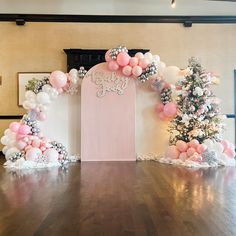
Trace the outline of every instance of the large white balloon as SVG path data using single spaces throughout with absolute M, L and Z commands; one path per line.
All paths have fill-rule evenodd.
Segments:
M 51 102 L 50 99 L 49 95 L 45 92 L 39 92 L 37 95 L 36 100 L 37 98 L 37 102 L 44 105 L 45 104 L 49 104 Z
M 170 66 L 166 67 L 163 71 L 163 76 L 166 81 L 171 84 L 175 84 L 177 82 L 179 75 L 180 69 L 178 67 L 174 66 Z
M 49 162 L 53 163 L 57 163 L 58 162 L 58 158 L 59 154 L 55 149 L 47 149 L 44 153 L 46 156 Z
M 32 91 L 28 90 L 30 91 L 26 91 L 25 96 L 25 97 L 27 100 L 34 99 L 36 98 L 36 94 Z
M 9 148 L 8 146 L 4 146 L 2 150 L 3 154 L 5 155 L 7 151 Z
M 163 76 L 163 73 L 166 67 L 166 64 L 164 62 L 160 61 L 158 63 L 158 74 L 159 76 Z
M 34 161 L 36 162 L 38 161 L 38 157 L 42 154 L 42 151 L 38 148 L 34 148 L 34 147 L 30 149 L 26 152 L 26 160 L 30 161 Z

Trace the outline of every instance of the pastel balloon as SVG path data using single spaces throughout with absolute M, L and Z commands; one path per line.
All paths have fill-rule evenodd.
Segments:
M 39 148 L 33 147 L 27 150 L 29 151 L 26 152 L 26 156 L 25 156 L 27 161 L 33 161 L 37 162 L 39 157 L 40 157 L 41 154 L 42 156 L 42 152 Z
M 58 162 L 59 153 L 54 149 L 47 149 L 44 153 L 44 154 L 47 158 L 49 162 L 53 163 Z
M 163 76 L 163 73 L 166 67 L 166 64 L 164 62 L 160 61 L 158 64 L 158 74 L 161 76 Z
M 126 76 L 130 76 L 132 73 L 132 67 L 128 65 L 124 67 L 123 66 L 122 73 Z
M 181 140 L 178 140 L 176 143 L 176 145 L 177 149 L 181 152 L 186 152 L 188 148 L 188 144 L 185 142 Z
M 38 103 L 43 104 L 48 104 L 52 101 L 50 101 L 50 95 L 49 97 L 48 93 L 44 92 L 39 92 L 36 97 Z
M 166 81 L 171 84 L 175 84 L 177 82 L 179 74 L 180 69 L 178 67 L 174 66 L 169 66 L 163 69 L 163 76 Z
M 139 59 L 140 59 L 144 58 L 144 54 L 140 52 L 139 52 L 135 54 L 135 57 Z
M 193 148 L 191 147 L 187 149 L 187 154 L 190 158 L 195 152 L 196 154 L 196 150 Z
M 132 70 L 132 74 L 136 77 L 140 76 L 142 73 L 142 68 L 139 66 L 134 66 Z
M 159 118 L 164 121 L 166 120 L 166 115 L 165 117 L 164 112 L 160 112 L 159 114 Z
M 144 58 L 146 58 L 150 63 L 153 58 L 153 56 L 151 52 L 147 52 L 144 54 Z
M 20 150 L 24 149 L 27 145 L 28 144 L 21 140 L 17 142 L 16 143 L 16 147 Z
M 39 148 L 41 143 L 39 139 L 35 139 L 34 141 L 33 139 L 32 146 L 35 147 Z
M 21 125 L 18 131 L 18 134 L 25 135 L 29 134 L 30 132 L 31 134 L 31 127 L 25 124 Z
M 199 145 L 199 141 L 195 139 L 194 139 L 189 142 L 189 146 L 196 149 L 198 146 Z
M 110 56 L 111 49 L 109 49 L 105 54 L 105 58 L 106 62 L 108 62 L 112 60 Z
M 213 146 L 215 151 L 219 154 L 223 153 L 224 149 L 223 145 L 219 142 L 216 142 L 216 144 L 215 142 Z
M 228 148 L 229 146 L 229 141 L 227 140 L 222 140 L 221 142 L 222 146 L 223 144 L 224 150 Z
M 178 159 L 180 153 L 177 148 L 176 146 L 172 145 L 173 146 L 169 146 L 166 151 L 165 156 L 168 158 L 174 159 Z
M 160 61 L 160 56 L 158 55 L 153 55 L 152 60 L 157 63 L 161 62 Z
M 25 97 L 27 100 L 34 99 L 35 99 L 36 95 L 33 91 L 30 90 L 25 92 Z
M 176 104 L 172 102 L 168 103 L 164 106 L 164 112 L 165 116 L 170 117 L 171 117 L 175 116 L 177 111 Z
M 180 160 L 184 161 L 188 159 L 188 156 L 186 152 L 182 152 L 181 154 L 180 152 L 179 159 L 182 159 Z
M 139 64 L 138 65 L 143 69 L 145 69 L 148 65 L 150 63 L 148 59 L 144 58 L 139 60 Z
M 109 61 L 108 63 L 108 67 L 110 69 L 108 70 L 115 71 L 119 69 L 119 64 L 118 66 L 117 62 L 112 60 L 113 61 Z
M 4 137 L 1 137 L 1 144 L 6 145 L 8 144 L 9 140 L 10 139 L 6 136 L 2 136 Z
M 74 68 L 69 71 L 69 75 L 73 77 L 77 77 L 78 76 L 78 72 L 77 69 Z
M 130 55 L 129 57 L 128 53 L 124 52 L 120 52 L 122 53 L 119 53 L 116 60 L 117 60 L 117 62 L 120 66 L 124 66 L 128 65 L 130 59 Z
M 66 74 L 60 71 L 55 71 L 53 72 L 52 72 L 49 78 L 50 83 L 54 88 L 59 89 L 65 86 L 67 82 L 67 78 Z
M 133 67 L 137 65 L 138 65 L 138 64 L 139 61 L 137 57 L 131 57 L 129 63 L 130 66 Z
M 47 117 L 45 113 L 43 112 L 41 112 L 39 113 L 37 118 L 39 119 L 37 120 L 44 121 L 45 121 Z
M 18 122 L 12 122 L 9 126 L 9 127 L 11 131 L 16 133 L 19 129 L 20 127 L 20 123 Z
M 2 148 L 2 153 L 5 155 L 7 151 L 7 150 L 10 148 L 6 146 Z
M 230 158 L 234 158 L 235 156 L 235 151 L 233 149 L 227 148 L 229 149 L 224 150 L 224 153 Z
M 202 154 L 207 148 L 208 147 L 204 144 L 199 144 L 197 148 L 197 152 L 200 154 Z
M 160 103 L 156 105 L 156 111 L 159 112 L 163 112 L 164 106 L 162 103 Z

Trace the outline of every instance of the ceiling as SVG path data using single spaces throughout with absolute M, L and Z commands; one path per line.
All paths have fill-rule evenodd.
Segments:
M 218 1 L 196 0 L 176 0 L 176 8 L 170 8 L 170 0 L 0 0 L 0 13 L 36 14 L 59 14 L 92 15 L 189 15 L 236 15 L 236 2 L 222 2 Z

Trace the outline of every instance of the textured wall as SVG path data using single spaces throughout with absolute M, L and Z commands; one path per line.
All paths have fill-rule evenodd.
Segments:
M 183 69 L 187 65 L 187 61 L 190 56 L 196 56 L 200 58 L 204 66 L 210 71 L 214 71 L 221 75 L 221 84 L 215 90 L 218 96 L 223 99 L 222 106 L 224 113 L 233 113 L 233 71 L 236 67 L 236 47 L 235 43 L 236 33 L 236 25 L 211 25 L 199 24 L 195 25 L 191 28 L 185 28 L 180 24 L 110 24 L 68 23 L 27 23 L 22 27 L 18 27 L 13 23 L 0 23 L 0 75 L 2 75 L 2 84 L 0 87 L 0 115 L 14 115 L 23 113 L 23 109 L 17 106 L 17 72 L 46 72 L 58 69 L 62 70 L 66 70 L 66 56 L 63 51 L 64 48 L 111 48 L 120 44 L 126 45 L 129 48 L 149 48 L 153 53 L 158 54 L 165 63 L 169 65 L 176 65 Z M 165 140 L 161 139 L 164 128 L 156 118 L 154 111 L 153 113 L 154 106 L 158 98 L 156 94 L 149 91 L 146 85 L 141 85 L 137 90 L 137 138 L 136 143 L 138 152 L 156 151 L 159 150 Z M 8 121 L 0 121 L 0 136 L 7 125 Z M 234 129 L 232 123 L 226 137 L 233 139 Z

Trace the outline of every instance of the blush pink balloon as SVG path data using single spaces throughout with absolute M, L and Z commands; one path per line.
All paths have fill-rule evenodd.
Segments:
M 129 63 L 130 66 L 133 67 L 137 65 L 138 65 L 138 60 L 139 62 L 138 58 L 134 57 L 131 57 Z
M 164 112 L 165 116 L 170 117 L 171 117 L 175 116 L 177 111 L 176 104 L 172 102 L 168 103 L 164 106 Z
M 16 133 L 20 127 L 20 123 L 18 122 L 12 122 L 9 126 L 9 127 L 11 131 Z
M 202 154 L 207 148 L 208 147 L 204 144 L 199 144 L 197 148 L 197 152 L 200 154 Z
M 229 143 L 230 142 L 226 140 L 222 140 L 220 143 L 223 145 L 224 149 L 224 150 L 228 149 L 230 145 Z
M 225 151 L 224 149 L 224 153 L 230 158 L 234 158 L 235 156 L 235 151 L 233 149 L 229 148 L 228 147 Z
M 129 57 L 128 53 L 124 52 L 120 52 L 122 53 L 119 53 L 116 60 L 117 60 L 117 62 L 120 66 L 124 66 L 128 65 L 128 64 L 130 60 L 130 55 Z
M 47 117 L 45 113 L 44 112 L 40 112 L 38 115 L 38 120 L 43 121 L 45 121 Z
M 26 135 L 30 133 L 31 133 L 31 127 L 25 124 L 22 124 L 19 129 L 18 132 L 18 134 L 22 135 Z
M 164 106 L 162 103 L 160 103 L 156 105 L 156 110 L 159 114 L 159 112 L 163 112 Z
M 176 146 L 180 152 L 186 152 L 188 148 L 188 144 L 185 142 L 181 140 L 179 140 L 176 142 Z
M 109 49 L 105 54 L 105 58 L 106 62 L 108 62 L 112 60 L 110 56 L 111 49 Z
M 142 73 L 142 68 L 139 66 L 134 66 L 132 70 L 132 74 L 136 77 L 140 76 Z
M 196 150 L 193 148 L 191 147 L 187 149 L 187 154 L 190 158 L 195 152 L 196 154 Z
M 49 78 L 50 83 L 54 88 L 59 89 L 63 88 L 67 83 L 67 78 L 66 74 L 61 71 L 55 71 L 53 72 L 52 72 Z
M 44 153 L 44 154 L 47 158 L 49 162 L 53 163 L 58 162 L 59 153 L 54 149 L 47 149 Z
M 21 140 L 16 143 L 16 147 L 20 150 L 24 149 L 27 145 L 28 144 L 23 141 Z
M 197 149 L 197 148 L 199 145 L 199 141 L 195 139 L 194 139 L 190 141 L 189 144 L 190 147 Z
M 139 59 L 143 59 L 144 58 L 144 54 L 140 52 L 139 52 L 135 54 L 135 57 Z
M 38 157 L 42 154 L 42 152 L 39 148 L 35 148 L 33 147 L 29 149 L 26 153 L 26 160 L 31 161 L 38 161 Z
M 35 147 L 39 148 L 41 143 L 39 139 L 35 139 L 34 141 L 33 139 L 32 146 Z
M 163 112 L 160 112 L 159 114 L 159 118 L 163 121 L 167 120 L 166 119 L 166 118 Z
M 188 156 L 186 152 L 182 152 L 181 154 L 180 152 L 179 159 L 181 159 L 183 161 L 187 160 Z
M 145 58 L 143 58 L 139 60 L 139 64 L 138 65 L 143 69 L 144 69 L 148 66 L 149 62 L 149 60 Z
M 117 62 L 112 60 L 113 61 L 108 62 L 108 66 L 109 70 L 113 71 L 117 71 L 119 68 L 119 64 L 118 66 Z
M 171 145 L 173 146 L 169 146 L 166 151 L 165 156 L 168 158 L 174 159 L 178 159 L 180 154 L 180 153 L 176 147 L 177 146 Z
M 130 76 L 132 73 L 132 67 L 128 65 L 124 67 L 123 66 L 122 73 L 126 76 Z

